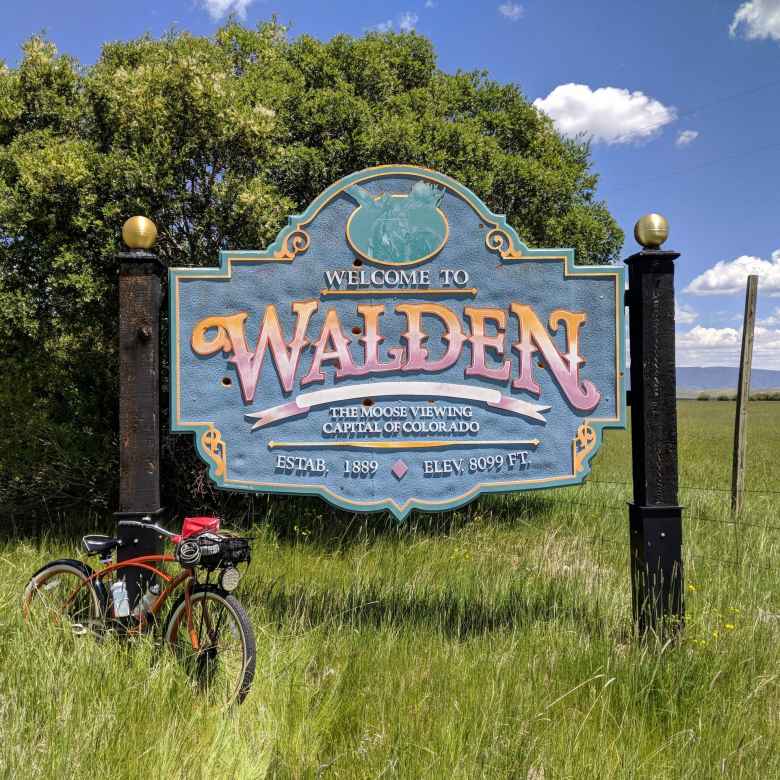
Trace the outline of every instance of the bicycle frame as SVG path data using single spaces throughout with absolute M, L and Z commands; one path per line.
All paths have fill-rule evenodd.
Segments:
M 185 607 L 188 633 L 194 650 L 198 651 L 200 647 L 197 633 L 194 628 L 192 617 L 191 595 L 193 583 L 197 581 L 194 569 L 186 568 L 179 574 L 172 576 L 153 564 L 177 562 L 173 555 L 160 555 L 156 554 L 142 556 L 111 564 L 95 572 L 81 583 L 66 600 L 65 606 L 69 605 L 84 586 L 96 580 L 101 580 L 117 571 L 129 567 L 142 568 L 154 574 L 166 583 L 164 588 L 151 606 L 149 613 L 155 617 L 174 590 L 184 583 Z M 148 622 L 146 612 L 142 612 L 139 616 L 137 625 L 129 629 L 128 633 L 142 633 Z M 205 617 L 207 627 L 210 631 L 210 621 L 206 612 Z

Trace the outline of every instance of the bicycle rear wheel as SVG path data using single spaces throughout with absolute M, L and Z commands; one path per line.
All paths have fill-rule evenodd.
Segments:
M 42 630 L 53 625 L 62 627 L 77 635 L 96 631 L 103 625 L 104 611 L 107 602 L 103 583 L 90 579 L 94 572 L 90 567 L 80 561 L 68 559 L 49 562 L 34 574 L 25 589 L 22 600 L 23 615 L 27 623 Z
M 164 641 L 168 644 L 190 677 L 209 703 L 222 706 L 242 702 L 248 693 L 254 676 L 256 660 L 255 638 L 247 612 L 234 596 L 214 586 L 199 585 L 194 588 L 190 600 L 192 612 L 192 636 L 189 629 L 185 599 L 182 594 L 169 613 L 163 632 Z M 193 635 L 197 645 L 193 645 Z

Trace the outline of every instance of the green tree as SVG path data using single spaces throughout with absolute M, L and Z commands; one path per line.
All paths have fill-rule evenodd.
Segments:
M 97 64 L 86 68 L 38 36 L 25 43 L 19 67 L 0 66 L 0 400 L 4 421 L 0 435 L 0 506 L 27 509 L 79 507 L 112 508 L 115 499 L 117 374 L 116 324 L 118 232 L 123 220 L 137 212 L 152 217 L 160 228 L 158 252 L 168 264 L 214 264 L 220 248 L 259 248 L 271 242 L 288 214 L 300 211 L 325 187 L 347 173 L 372 165 L 399 162 L 429 166 L 459 179 L 511 222 L 529 245 L 573 245 L 580 263 L 613 262 L 623 237 L 604 204 L 596 199 L 588 146 L 562 139 L 514 85 L 497 84 L 481 72 L 446 74 L 438 70 L 431 42 L 415 34 L 370 34 L 357 39 L 342 35 L 324 43 L 307 36 L 290 41 L 284 28 L 271 21 L 252 31 L 232 22 L 209 38 L 180 33 L 105 45 Z M 203 480 L 186 437 L 168 437 L 164 443 L 167 502 L 192 503 Z

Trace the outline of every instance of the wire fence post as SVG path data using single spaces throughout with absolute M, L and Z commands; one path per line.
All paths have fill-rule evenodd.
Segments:
M 635 236 L 644 249 L 626 260 L 629 270 L 627 301 L 629 307 L 633 500 L 629 508 L 632 595 L 634 622 L 640 635 L 651 633 L 662 636 L 682 630 L 684 615 L 682 550 L 682 509 L 678 503 L 674 264 L 680 253 L 659 249 L 669 233 L 666 219 L 651 213 L 636 224 Z
M 745 467 L 747 405 L 749 398 L 756 311 L 758 275 L 749 275 L 747 281 L 739 376 L 738 383 L 734 435 L 734 443 L 731 496 L 731 514 L 736 517 L 742 511 Z
M 157 232 L 153 222 L 142 217 L 132 217 L 123 228 L 123 239 L 131 251 L 119 253 L 119 386 L 120 482 L 118 519 L 125 518 L 139 520 L 147 516 L 153 518 L 163 512 L 160 506 L 159 391 L 159 343 L 162 265 L 151 251 Z M 137 526 L 131 530 L 120 526 L 118 532 L 121 543 L 117 555 L 119 561 L 161 552 L 161 545 L 158 535 Z M 132 568 L 126 582 L 130 605 L 136 604 L 150 575 L 140 568 Z

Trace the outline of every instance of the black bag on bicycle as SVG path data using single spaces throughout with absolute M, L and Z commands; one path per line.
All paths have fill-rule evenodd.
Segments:
M 190 568 L 197 565 L 210 570 L 234 566 L 239 563 L 249 563 L 251 559 L 249 539 L 241 537 L 219 535 L 209 532 L 205 532 L 181 541 L 177 546 L 175 552 L 176 560 L 184 567 Z

